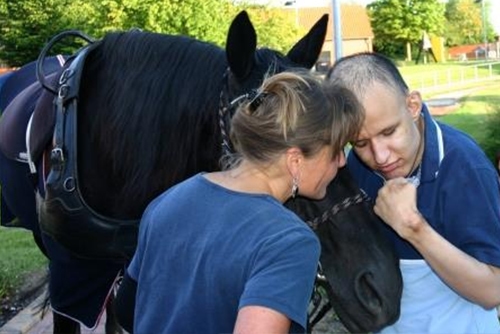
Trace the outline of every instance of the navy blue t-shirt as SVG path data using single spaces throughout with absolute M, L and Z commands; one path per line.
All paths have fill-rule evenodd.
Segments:
M 129 275 L 138 282 L 134 323 L 136 333 L 228 333 L 233 331 L 238 311 L 242 307 L 250 305 L 265 306 L 280 312 L 292 320 L 292 332 L 304 332 L 307 319 L 307 309 L 311 295 L 320 252 L 319 240 L 309 227 L 272 196 L 234 192 L 214 184 L 199 174 L 167 191 L 149 205 L 141 221 L 137 251 L 128 270 Z
M 498 175 L 493 165 L 481 149 L 470 136 L 449 126 L 433 120 L 425 106 L 422 111 L 425 122 L 425 130 L 424 137 L 425 143 L 420 184 L 417 190 L 417 206 L 422 215 L 435 230 L 458 248 L 484 263 L 500 266 L 500 190 Z M 348 167 L 359 184 L 372 199 L 376 199 L 378 191 L 385 181 L 362 163 L 353 150 L 348 158 Z M 393 242 L 401 259 L 422 259 L 421 255 L 409 243 L 398 236 L 390 227 L 386 226 L 387 233 Z

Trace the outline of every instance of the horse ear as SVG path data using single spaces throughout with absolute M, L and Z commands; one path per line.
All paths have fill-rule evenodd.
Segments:
M 309 69 L 315 64 L 321 52 L 325 40 L 328 21 L 328 14 L 324 14 L 303 38 L 297 42 L 287 54 L 288 58 L 297 64 Z
M 226 54 L 229 66 L 231 70 L 236 77 L 241 79 L 247 76 L 252 70 L 254 63 L 254 56 L 257 44 L 257 38 L 255 30 L 246 11 L 241 11 L 235 18 L 231 24 L 228 34 L 226 45 Z

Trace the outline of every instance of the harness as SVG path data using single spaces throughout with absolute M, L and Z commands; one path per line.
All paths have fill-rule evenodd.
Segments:
M 37 193 L 37 202 L 40 218 L 40 226 L 43 232 L 50 236 L 63 246 L 78 256 L 83 258 L 122 261 L 130 259 L 134 253 L 136 249 L 139 220 L 120 220 L 107 217 L 96 212 L 86 203 L 80 191 L 78 175 L 77 154 L 77 125 L 78 97 L 81 77 L 86 57 L 100 42 L 94 42 L 81 50 L 61 75 L 59 79 L 59 86 L 55 100 L 56 121 L 53 140 L 53 147 L 50 153 L 50 169 L 46 179 L 44 197 Z

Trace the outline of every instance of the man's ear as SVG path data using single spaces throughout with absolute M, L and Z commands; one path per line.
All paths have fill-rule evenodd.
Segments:
M 420 92 L 416 91 L 411 91 L 413 92 L 410 92 L 406 99 L 407 107 L 413 119 L 416 120 L 420 117 L 423 104 L 423 101 Z

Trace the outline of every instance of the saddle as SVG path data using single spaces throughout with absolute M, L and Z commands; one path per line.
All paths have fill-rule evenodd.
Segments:
M 36 69 L 37 61 L 33 61 L 16 70 L 3 75 L 0 81 L 0 111 L 5 110 L 8 104 L 24 89 L 37 81 Z M 56 55 L 58 56 L 47 57 L 43 63 L 43 75 L 47 76 L 47 75 L 60 71 L 66 61 L 67 57 L 62 55 Z M 3 85 L 1 82 L 3 78 Z
M 44 196 L 37 196 L 37 205 L 39 210 L 40 226 L 41 230 L 78 257 L 97 260 L 103 260 L 123 262 L 129 260 L 134 253 L 136 248 L 139 220 L 119 220 L 103 216 L 92 209 L 85 201 L 80 191 L 78 177 L 77 154 L 77 126 L 78 96 L 81 76 L 86 57 L 99 43 L 94 42 L 79 51 L 68 67 L 64 70 L 59 78 L 58 96 L 54 99 L 55 119 L 53 142 L 53 147 L 50 152 L 50 169 L 46 178 Z
M 31 147 L 31 157 L 37 162 L 52 137 L 53 129 L 55 122 L 54 111 L 51 107 L 54 96 L 51 92 L 44 90 L 40 83 L 36 81 L 34 68 L 29 63 L 28 65 L 15 72 L 6 80 L 5 85 L 0 93 L 1 103 L 6 105 L 0 123 L 0 150 L 4 153 L 6 157 L 19 162 L 28 162 L 28 147 Z M 61 69 L 62 63 L 58 63 L 59 67 L 51 66 L 47 72 L 46 76 L 46 80 L 51 82 L 57 79 L 57 72 Z
M 47 91 L 43 91 L 37 82 L 33 62 L 17 70 L 8 73 L 1 76 L 0 99 L 0 112 L 4 111 L 0 120 L 0 150 L 5 158 L 21 163 L 28 163 L 28 151 L 27 147 L 31 146 L 35 161 L 39 160 L 43 151 L 52 137 L 54 122 L 53 111 L 50 107 L 54 96 Z M 49 81 L 56 77 L 55 72 L 61 69 L 64 61 L 64 56 L 48 57 L 44 73 Z M 0 224 L 7 226 L 16 218 L 0 191 Z M 5 164 L 2 168 L 2 173 L 10 175 L 7 169 L 14 168 Z M 37 123 L 33 131 L 28 131 L 28 124 L 32 124 Z M 34 174 L 35 166 L 32 162 L 30 169 Z

